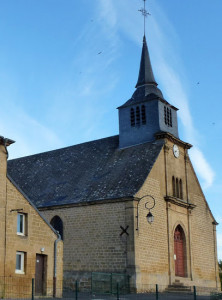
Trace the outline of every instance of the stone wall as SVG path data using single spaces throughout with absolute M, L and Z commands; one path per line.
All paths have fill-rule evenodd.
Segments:
M 148 202 L 147 207 L 152 207 L 153 203 L 151 198 L 148 197 L 141 200 L 138 207 L 139 212 L 138 229 L 135 233 L 135 252 L 137 271 L 137 286 L 139 287 L 144 286 L 144 290 L 149 285 L 158 284 L 167 285 L 169 281 L 168 278 L 168 251 L 167 228 L 167 223 L 166 204 L 163 197 L 165 188 L 164 175 L 164 154 L 162 150 L 146 181 L 136 195 L 136 197 L 141 198 L 147 195 L 153 196 L 155 200 L 155 206 L 151 211 L 154 217 L 154 222 L 151 224 L 148 223 L 146 217 L 148 211 L 145 207 L 146 202 Z M 136 213 L 136 207 L 135 209 L 135 215 Z
M 0 277 L 4 276 L 4 268 L 5 246 L 5 210 L 6 196 L 5 198 L 6 192 L 6 153 L 5 149 L 3 145 L 0 145 L 0 267 Z
M 135 232 L 135 238 L 136 244 L 135 248 L 136 264 L 138 270 L 137 279 L 137 285 L 150 284 L 158 283 L 163 285 L 172 284 L 177 280 L 186 285 L 194 285 L 214 288 L 218 288 L 219 284 L 217 261 L 215 230 L 214 219 L 210 211 L 199 184 L 186 151 L 182 146 L 179 146 L 180 154 L 179 158 L 175 158 L 173 154 L 173 143 L 166 139 L 166 144 L 159 156 L 151 172 L 144 184 L 136 195 L 139 199 L 145 195 L 152 195 L 156 200 L 156 205 L 152 211 L 155 217 L 153 225 L 148 224 L 146 220 L 147 211 L 142 200 L 139 205 L 139 230 Z M 185 277 L 175 277 L 174 236 L 174 232 L 177 225 L 181 225 L 185 234 Z M 183 179 L 183 199 L 177 199 L 173 196 L 172 177 Z M 188 206 L 188 202 L 192 204 Z
M 65 280 L 75 281 L 77 279 L 81 279 L 80 285 L 89 285 L 91 278 L 91 272 L 125 273 L 128 267 L 133 265 L 134 254 L 132 256 L 133 250 L 133 220 L 129 213 L 134 210 L 130 201 L 125 201 L 121 202 L 103 203 L 98 204 L 69 207 L 52 210 L 44 210 L 42 212 L 49 222 L 56 214 L 62 219 L 64 228 L 63 230 L 64 238 L 64 274 Z M 129 236 L 125 233 L 121 235 L 122 231 L 121 226 L 125 229 L 128 224 L 129 228 L 127 230 Z
M 52 296 L 53 292 L 54 247 L 54 241 L 58 238 L 55 233 L 43 219 L 39 213 L 21 193 L 9 179 L 6 179 L 6 155 L 4 146 L 0 146 L 0 188 L 1 192 L 0 197 L 0 268 L 0 289 L 1 297 L 15 297 L 19 286 L 19 292 L 22 298 L 31 296 L 32 278 L 35 278 L 36 254 L 43 254 L 46 258 L 47 265 L 45 268 L 45 294 Z M 57 296 L 62 296 L 63 265 L 63 242 L 59 241 L 57 249 Z M 20 274 L 16 273 L 16 251 L 24 252 L 24 274 Z M 17 234 L 17 218 L 18 212 L 25 214 L 25 234 L 21 235 Z M 44 251 L 40 250 L 44 247 Z
M 143 286 L 158 284 L 165 286 L 172 284 L 177 280 L 186 285 L 194 285 L 212 288 L 218 288 L 218 271 L 216 261 L 217 257 L 216 248 L 216 240 L 214 220 L 203 194 L 187 154 L 187 150 L 184 143 L 178 143 L 180 154 L 177 159 L 173 153 L 173 143 L 166 138 L 166 143 L 159 155 L 148 177 L 141 188 L 135 195 L 135 200 L 123 199 L 90 203 L 85 203 L 72 206 L 43 209 L 42 212 L 49 222 L 56 214 L 62 219 L 64 227 L 64 275 L 66 280 L 82 279 L 82 285 L 90 285 L 91 272 L 111 272 L 126 273 L 131 276 L 131 286 L 139 289 Z M 176 226 L 180 225 L 183 230 L 185 238 L 184 244 L 185 266 L 185 277 L 175 276 L 174 234 Z M 154 222 L 149 225 L 146 219 L 148 210 L 144 207 L 149 198 L 143 198 L 138 204 L 138 200 L 146 195 L 152 195 L 155 199 L 155 206 L 151 211 L 154 216 Z M 172 176 L 182 180 L 183 192 L 180 200 L 173 195 Z M 128 227 L 127 231 L 129 235 L 125 234 L 120 235 L 122 231 L 120 225 L 124 228 Z

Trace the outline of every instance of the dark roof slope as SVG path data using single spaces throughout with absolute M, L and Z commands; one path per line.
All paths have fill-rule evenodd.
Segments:
M 43 153 L 12 160 L 8 161 L 8 173 L 15 182 L 34 203 L 38 207 L 47 207 L 57 205 L 73 204 L 76 203 L 133 196 L 142 185 L 158 156 L 163 145 L 163 141 L 157 141 L 154 143 L 147 143 L 124 149 L 119 149 L 118 144 L 119 136 L 114 136 L 107 138 L 98 140 Z

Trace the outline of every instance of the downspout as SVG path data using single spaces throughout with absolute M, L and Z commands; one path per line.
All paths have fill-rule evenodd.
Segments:
M 214 246 L 214 252 L 215 268 L 215 274 L 216 286 L 217 291 L 218 289 L 218 271 L 217 264 L 218 266 L 217 251 L 217 244 L 216 231 L 216 227 L 218 224 L 218 223 L 214 221 L 213 223 L 212 221 L 213 226 L 213 230 Z
M 53 297 L 56 297 L 56 287 L 57 271 L 57 245 L 60 240 L 61 242 L 61 236 L 58 231 L 57 234 L 58 238 L 55 240 L 54 245 L 54 267 L 53 282 Z
M 5 238 L 4 255 L 4 279 L 5 281 L 5 277 L 6 261 L 6 247 L 7 243 L 6 238 L 7 240 L 6 236 L 7 222 L 7 178 L 6 180 L 6 187 L 5 191 L 6 195 L 5 202 L 6 200 L 5 205 Z M 7 162 L 9 155 L 6 144 L 8 139 L 3 137 L 4 145 L 6 153 L 6 172 L 5 176 L 7 173 Z

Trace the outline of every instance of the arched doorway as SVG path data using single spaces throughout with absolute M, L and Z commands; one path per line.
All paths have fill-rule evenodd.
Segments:
M 174 252 L 175 270 L 175 274 L 176 276 L 185 277 L 186 270 L 185 261 L 185 257 L 186 257 L 185 253 L 186 249 L 185 244 L 185 235 L 183 230 L 181 226 L 179 225 L 178 225 L 175 230 L 174 235 Z
M 51 219 L 50 223 L 54 229 L 58 231 L 61 236 L 62 241 L 63 239 L 63 223 L 60 217 L 59 216 L 55 216 Z

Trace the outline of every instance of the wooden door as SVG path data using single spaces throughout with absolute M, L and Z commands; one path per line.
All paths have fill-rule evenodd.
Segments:
M 179 226 L 177 226 L 177 227 L 174 234 L 174 251 L 175 269 L 175 275 L 178 276 L 183 277 L 185 276 L 184 259 L 185 255 L 184 257 L 184 236 L 182 228 Z
M 36 261 L 35 278 L 35 294 L 39 295 L 43 295 L 44 290 L 45 266 L 45 257 L 44 255 L 36 254 Z

